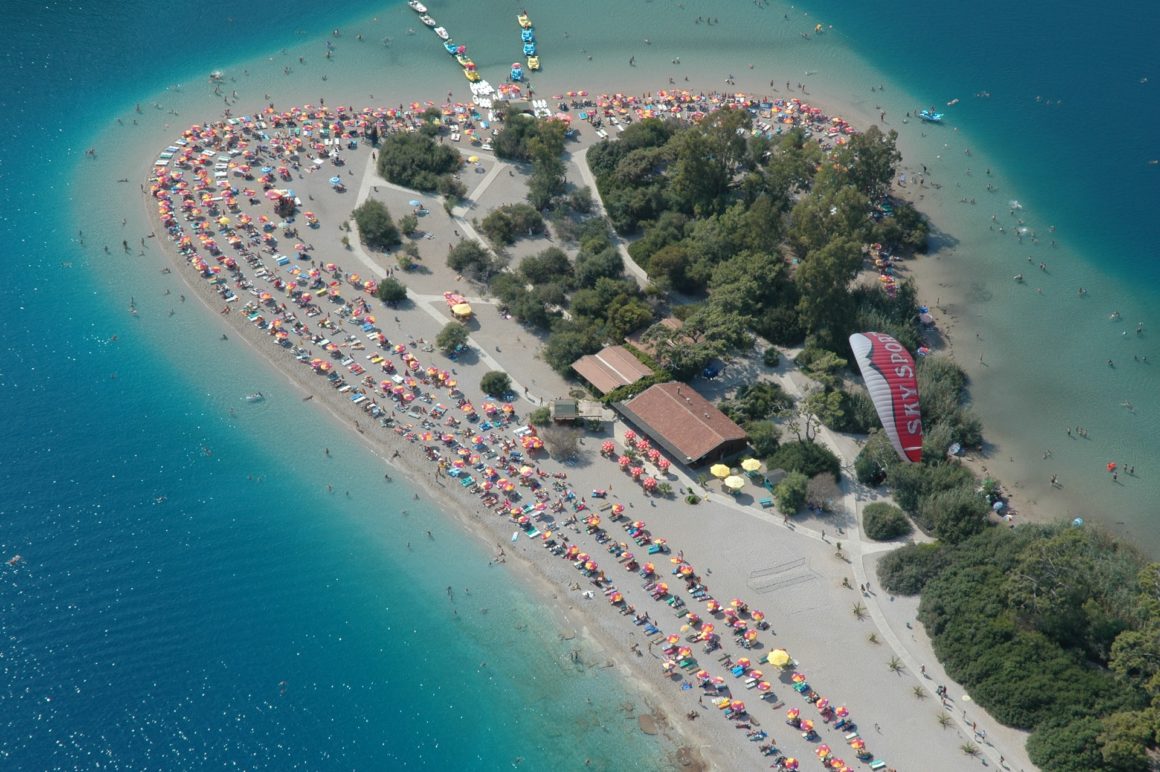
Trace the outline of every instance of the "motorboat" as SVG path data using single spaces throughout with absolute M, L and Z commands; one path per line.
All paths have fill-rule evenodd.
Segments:
M 534 41 L 534 29 L 529 27 L 521 30 L 521 40 L 524 42 L 530 42 Z
M 527 42 L 523 44 L 523 52 L 525 56 L 532 56 L 536 55 L 536 45 L 534 41 L 532 42 Z
M 461 46 L 449 40 L 443 43 L 445 49 L 449 54 L 454 56 L 458 54 Z
M 432 27 L 436 26 L 437 22 L 433 18 L 426 14 L 420 16 L 420 21 L 428 27 Z
M 528 69 L 534 71 L 540 70 L 540 61 L 538 56 L 533 55 L 528 57 Z
M 412 9 L 418 13 L 422 14 L 426 14 L 428 9 L 418 0 L 408 0 L 408 6 Z
M 524 75 L 522 65 L 518 62 L 512 64 L 510 74 L 511 80 L 517 82 L 522 80 Z
M 450 36 L 447 30 L 443 27 L 437 27 L 433 29 L 434 33 L 444 41 L 450 41 Z
M 925 109 L 918 112 L 919 118 L 925 122 L 936 123 L 941 123 L 945 114 L 941 113 L 937 113 L 927 109 Z
M 469 67 L 464 67 L 464 73 L 467 80 L 472 83 L 480 82 L 481 77 L 477 70 L 474 68 L 474 64 Z
M 532 24 L 525 9 L 525 11 L 523 11 L 517 16 L 517 20 L 520 27 L 524 29 L 528 29 L 532 28 Z
M 247 402 L 254 403 L 261 402 L 265 400 L 263 393 L 259 391 L 247 394 L 245 398 Z

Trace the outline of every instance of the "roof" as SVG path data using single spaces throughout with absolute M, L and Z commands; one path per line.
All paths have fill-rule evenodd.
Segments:
M 550 403 L 550 415 L 553 420 L 574 420 L 580 417 L 579 405 L 577 400 L 573 399 L 557 398 Z
M 626 347 L 617 345 L 606 347 L 596 354 L 584 356 L 572 364 L 572 368 L 602 394 L 606 394 L 617 387 L 629 385 L 654 372 L 634 356 Z
M 630 401 L 618 406 L 626 417 L 647 433 L 673 455 L 690 463 L 699 461 L 725 446 L 743 443 L 747 439 L 744 430 L 688 385 L 673 381 L 652 386 Z

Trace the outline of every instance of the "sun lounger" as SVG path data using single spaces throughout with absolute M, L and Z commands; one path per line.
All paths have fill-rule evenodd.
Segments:
M 886 763 L 881 760 L 876 760 L 869 765 L 871 770 L 878 770 L 882 769 L 886 767 Z

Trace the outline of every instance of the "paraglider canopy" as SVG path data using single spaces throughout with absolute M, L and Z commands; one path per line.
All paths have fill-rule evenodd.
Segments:
M 867 332 L 850 335 L 849 341 L 870 395 L 888 437 L 901 459 L 917 463 L 922 461 L 922 428 L 919 399 L 914 359 L 896 339 L 883 333 Z

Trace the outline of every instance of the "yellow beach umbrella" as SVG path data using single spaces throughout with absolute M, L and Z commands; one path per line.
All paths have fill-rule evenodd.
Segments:
M 783 667 L 790 663 L 791 659 L 787 651 L 783 649 L 776 649 L 771 651 L 767 658 L 768 662 L 776 667 Z
M 468 157 L 468 159 L 467 159 L 469 163 L 476 163 L 479 161 L 479 157 L 475 155 L 473 155 Z
M 743 477 L 736 475 L 730 475 L 724 479 L 724 485 L 731 490 L 739 490 L 744 487 L 746 482 Z
M 754 472 L 760 469 L 761 463 L 757 458 L 747 458 L 741 462 L 741 468 L 747 472 Z
M 722 479 L 730 476 L 731 470 L 727 465 L 719 463 L 714 465 L 710 468 L 710 473 L 715 477 Z

